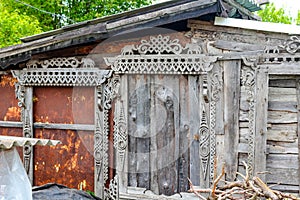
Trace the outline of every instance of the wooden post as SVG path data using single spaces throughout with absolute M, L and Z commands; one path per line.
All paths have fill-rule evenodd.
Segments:
M 232 181 L 236 178 L 236 174 L 238 166 L 238 151 L 239 125 L 239 106 L 240 84 L 240 79 L 241 61 L 237 61 L 233 60 L 234 61 L 230 61 L 224 62 L 224 121 L 225 145 L 224 143 L 225 149 L 225 156 L 224 154 L 226 165 L 225 171 L 226 173 L 226 178 L 228 181 Z
M 298 142 L 298 181 L 299 187 L 300 185 L 300 81 L 298 78 L 296 81 L 297 100 L 297 110 L 298 108 L 297 117 L 297 126 Z M 300 187 L 299 188 L 299 196 L 300 194 Z
M 34 131 L 33 128 L 33 103 L 32 99 L 33 95 L 33 88 L 31 87 L 25 87 L 25 98 L 22 116 L 23 116 L 23 135 L 24 137 L 33 138 Z M 33 186 L 33 156 L 34 152 L 33 151 L 33 147 L 30 145 L 25 145 L 23 149 L 23 162 L 30 181 Z
M 259 68 L 257 69 L 256 78 L 256 105 L 255 112 L 256 110 L 255 118 L 255 122 L 256 126 L 255 131 L 255 140 L 254 167 L 254 175 L 258 172 L 262 172 L 266 171 L 266 148 L 267 130 L 267 126 L 268 104 L 268 73 L 267 68 Z M 266 179 L 265 175 L 261 174 L 260 177 L 264 182 Z

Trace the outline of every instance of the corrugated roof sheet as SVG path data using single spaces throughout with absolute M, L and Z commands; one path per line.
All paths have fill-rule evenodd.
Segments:
M 43 139 L 31 138 L 22 137 L 8 136 L 1 136 L 0 134 L 0 149 L 10 149 L 14 146 L 24 146 L 28 144 L 31 145 L 35 145 L 50 146 L 54 146 L 61 143 L 60 141 L 56 140 Z
M 238 3 L 250 11 L 253 12 L 260 10 L 262 9 L 259 6 L 259 2 L 258 4 L 257 0 L 234 0 Z

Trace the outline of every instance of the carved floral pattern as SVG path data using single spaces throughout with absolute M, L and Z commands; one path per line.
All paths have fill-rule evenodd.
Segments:
M 255 147 L 255 145 L 254 147 L 255 139 L 255 93 L 256 95 L 255 87 L 256 83 L 255 76 L 255 66 L 251 65 L 250 66 L 244 66 L 242 69 L 242 73 L 241 82 L 243 87 L 244 85 L 246 92 L 247 96 L 247 100 L 249 108 L 248 115 L 249 121 L 248 130 L 249 128 L 248 148 L 248 164 L 247 162 L 249 173 L 252 177 L 253 173 Z
M 132 45 L 128 45 L 123 48 L 120 55 L 116 57 L 108 57 L 104 58 L 107 65 L 111 67 L 114 72 L 119 73 L 126 73 L 133 74 L 137 73 L 150 74 L 200 74 L 212 70 L 212 63 L 216 62 L 218 57 L 216 56 L 205 56 L 202 52 L 201 47 L 197 44 L 192 43 L 188 44 L 184 47 L 181 45 L 177 39 L 171 41 L 169 36 L 158 35 L 157 37 L 151 36 L 149 40 L 142 40 L 140 45 L 136 46 Z

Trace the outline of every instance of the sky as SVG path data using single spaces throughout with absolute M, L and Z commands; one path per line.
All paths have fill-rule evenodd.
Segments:
M 296 18 L 298 11 L 299 9 L 300 11 L 300 5 L 298 1 L 299 0 L 270 0 L 270 2 L 274 2 L 276 6 L 276 7 L 280 8 L 278 7 L 282 7 L 289 13 L 290 13 L 292 17 Z

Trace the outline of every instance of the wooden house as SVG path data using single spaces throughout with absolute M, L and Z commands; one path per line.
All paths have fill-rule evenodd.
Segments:
M 220 172 L 221 164 L 225 163 L 225 180 L 232 181 L 237 178 L 237 172 L 244 173 L 243 161 L 247 163 L 251 177 L 258 174 L 268 184 L 281 191 L 298 194 L 300 179 L 299 157 L 300 95 L 300 69 L 299 38 L 289 34 L 300 34 L 299 28 L 289 25 L 278 25 L 260 22 L 252 12 L 260 8 L 252 1 L 214 0 L 182 0 L 158 4 L 116 15 L 80 23 L 22 39 L 23 44 L 0 49 L 0 134 L 61 140 L 62 144 L 55 147 L 34 148 L 29 145 L 19 150 L 23 158 L 25 168 L 34 186 L 55 182 L 71 187 L 94 191 L 102 199 L 164 199 L 198 199 L 188 192 L 188 177 L 195 185 L 205 188 L 209 187 L 214 177 L 215 165 Z

